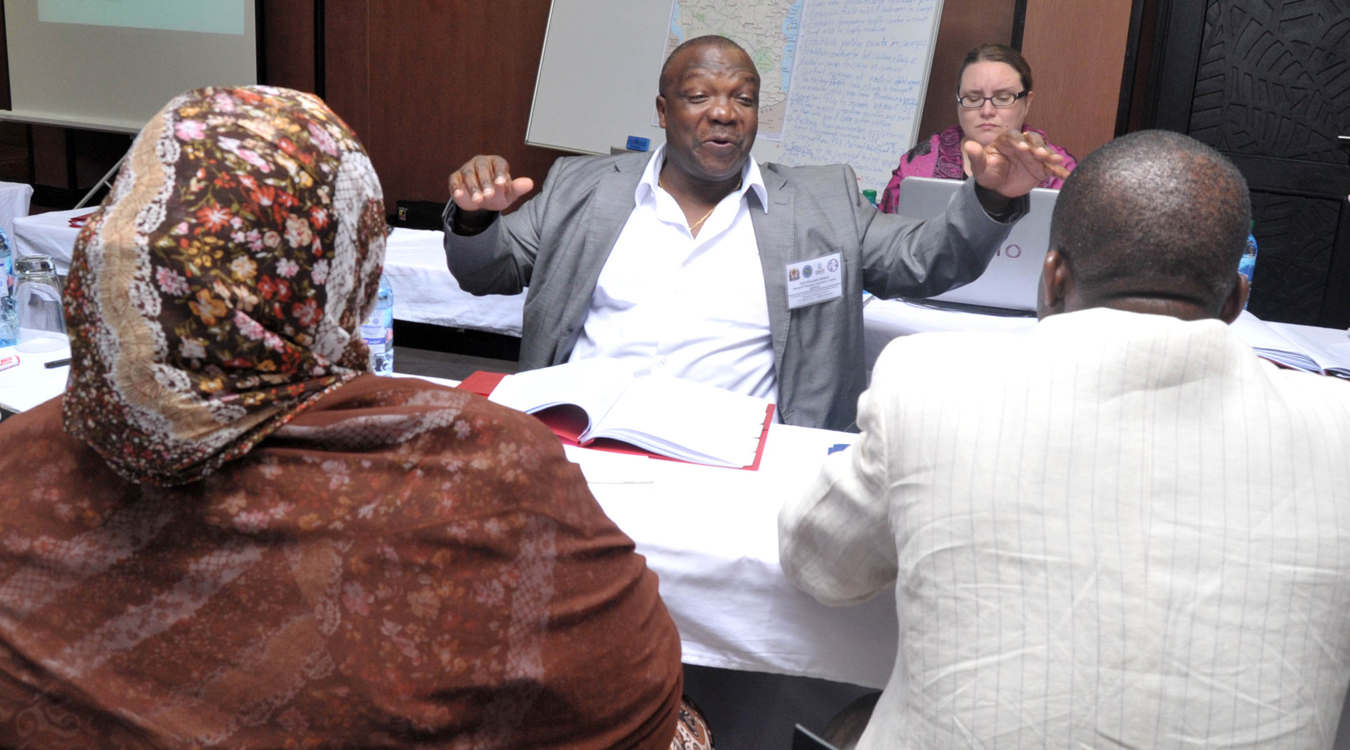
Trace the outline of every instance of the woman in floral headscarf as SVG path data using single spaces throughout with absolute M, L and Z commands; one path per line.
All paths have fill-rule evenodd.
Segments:
M 110 196 L 79 236 L 66 295 L 73 360 L 67 395 L 5 422 L 0 433 L 0 734 L 5 745 L 155 748 L 242 747 L 667 747 L 681 716 L 679 642 L 652 575 L 627 538 L 605 517 L 550 433 L 531 418 L 425 381 L 370 376 L 367 350 L 355 331 L 375 300 L 384 251 L 381 193 L 370 161 L 347 127 L 316 98 L 282 89 L 239 88 L 192 91 L 173 100 L 141 133 Z

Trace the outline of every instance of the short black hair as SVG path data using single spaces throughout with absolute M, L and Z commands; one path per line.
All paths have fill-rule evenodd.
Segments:
M 1153 130 L 1133 133 L 1114 140 L 1088 155 L 1064 182 L 1051 221 L 1050 248 L 1058 250 L 1067 258 L 1077 283 L 1095 291 L 1127 290 L 1147 293 L 1149 281 L 1168 281 L 1157 288 L 1181 289 L 1217 313 L 1236 282 L 1237 267 L 1246 243 L 1251 215 L 1248 185 L 1238 169 L 1216 150 L 1188 136 L 1169 131 Z
M 668 88 L 674 81 L 673 61 L 688 49 L 706 47 L 714 47 L 724 49 L 736 49 L 750 59 L 744 48 L 729 38 L 718 35 L 706 35 L 687 40 L 676 47 L 667 57 L 662 66 L 658 82 L 658 93 L 664 96 Z M 753 67 L 753 59 L 750 63 Z

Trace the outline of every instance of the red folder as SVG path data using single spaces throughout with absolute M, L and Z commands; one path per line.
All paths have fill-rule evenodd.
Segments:
M 578 437 L 586 430 L 587 416 L 577 407 L 555 406 L 530 415 L 542 421 L 565 444 L 579 446 Z M 686 462 L 681 459 L 661 455 L 621 441 L 605 438 L 597 438 L 584 447 L 595 450 L 648 457 L 671 461 Z M 503 373 L 476 371 L 462 381 L 458 388 L 487 398 L 507 375 Z M 768 404 L 753 463 L 740 469 L 754 471 L 759 468 L 775 408 L 774 404 Z

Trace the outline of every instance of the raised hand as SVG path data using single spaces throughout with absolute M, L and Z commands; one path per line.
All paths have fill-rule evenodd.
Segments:
M 1062 179 L 1068 177 L 1069 172 L 1061 166 L 1064 158 L 1047 147 L 1043 138 L 1035 133 L 1018 131 L 1009 129 L 986 147 L 974 141 L 967 141 L 963 146 L 970 162 L 972 175 L 982 187 L 995 191 L 1008 198 L 1015 198 L 1026 194 L 1047 177 L 1056 176 Z
M 504 158 L 494 155 L 477 155 L 449 176 L 449 187 L 452 199 L 462 211 L 501 211 L 514 204 L 519 197 L 530 191 L 535 183 L 528 177 L 512 178 L 508 163 Z

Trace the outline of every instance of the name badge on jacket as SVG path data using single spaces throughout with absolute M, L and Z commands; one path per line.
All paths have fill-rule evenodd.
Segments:
M 839 252 L 814 259 L 786 265 L 788 309 L 795 309 L 843 297 L 843 277 L 842 258 Z

